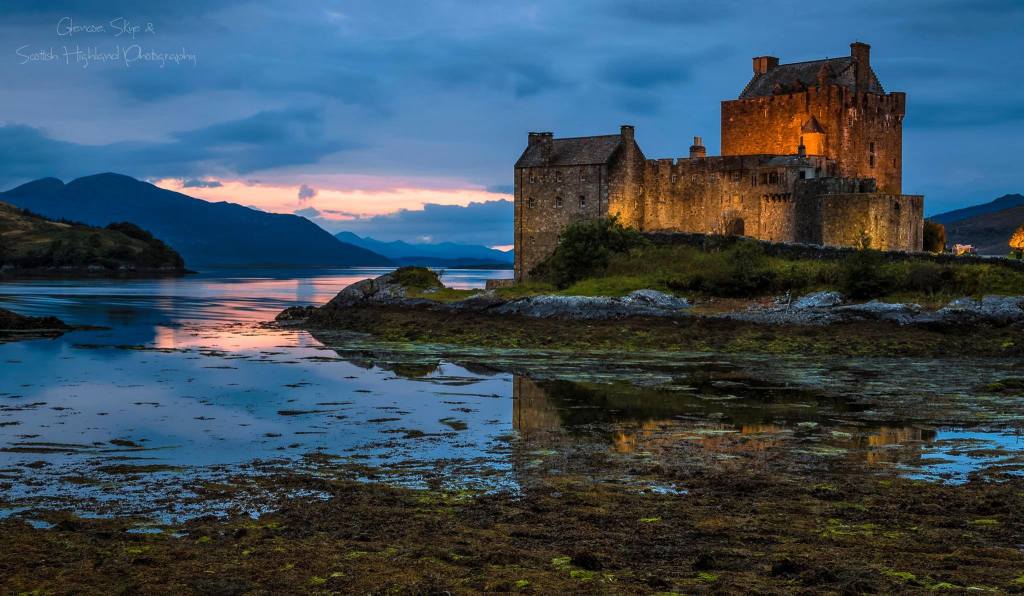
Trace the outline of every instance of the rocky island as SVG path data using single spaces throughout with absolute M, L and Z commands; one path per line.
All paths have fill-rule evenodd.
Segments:
M 182 258 L 177 252 L 145 230 L 131 223 L 112 223 L 104 228 L 100 228 L 69 221 L 55 221 L 5 203 L 0 203 L 0 279 L 28 277 L 155 277 L 183 275 L 187 272 Z
M 809 254 L 773 254 L 773 245 L 750 240 L 721 238 L 702 247 L 654 243 L 611 222 L 581 224 L 580 252 L 571 241 L 562 244 L 538 269 L 537 281 L 486 290 L 457 290 L 445 287 L 431 270 L 410 267 L 351 285 L 321 307 L 293 307 L 279 314 L 276 322 L 319 330 L 339 329 L 369 333 L 386 340 L 432 342 L 482 346 L 599 351 L 661 350 L 680 351 L 918 355 L 958 353 L 1001 355 L 1020 353 L 1019 330 L 1024 321 L 1024 271 L 1006 264 L 976 260 L 950 261 L 922 254 L 897 256 L 876 251 L 850 249 L 838 252 L 821 249 Z M 593 246 L 615 248 L 595 251 L 605 256 L 593 259 Z

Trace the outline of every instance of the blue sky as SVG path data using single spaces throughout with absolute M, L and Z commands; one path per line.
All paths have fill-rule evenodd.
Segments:
M 345 229 L 386 239 L 442 239 L 502 246 L 511 242 L 511 207 L 507 201 L 513 166 L 530 130 L 552 130 L 559 136 L 611 133 L 631 122 L 648 157 L 684 156 L 693 135 L 703 135 L 710 154 L 719 151 L 719 101 L 736 97 L 750 76 L 752 55 L 772 54 L 787 62 L 848 54 L 853 39 L 872 44 L 872 63 L 886 89 L 909 94 L 904 139 L 904 190 L 925 195 L 929 214 L 1024 190 L 1019 158 L 1024 130 L 1024 41 L 1024 2 L 1017 0 L 869 0 L 843 3 L 627 0 L 536 2 L 451 1 L 137 1 L 6 0 L 0 8 L 0 114 L 0 188 L 51 174 L 64 179 L 104 171 L 118 171 L 211 200 L 228 200 L 274 211 L 301 212 L 332 231 Z

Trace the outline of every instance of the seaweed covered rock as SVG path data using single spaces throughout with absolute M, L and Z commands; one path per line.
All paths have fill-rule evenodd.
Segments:
M 5 331 L 60 330 L 66 330 L 70 328 L 66 323 L 55 317 L 38 317 L 24 316 L 5 309 L 0 308 L 0 332 Z
M 409 290 L 424 290 L 443 287 L 436 273 L 424 267 L 402 267 L 390 273 L 375 278 L 363 280 L 345 288 L 322 308 L 327 309 L 341 308 L 360 305 L 387 304 L 398 304 L 406 302 Z

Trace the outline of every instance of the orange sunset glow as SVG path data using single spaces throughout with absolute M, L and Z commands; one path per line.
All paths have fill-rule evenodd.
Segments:
M 506 199 L 509 195 L 491 192 L 481 188 L 451 180 L 426 179 L 422 180 L 353 175 L 309 176 L 298 182 L 291 181 L 269 182 L 208 178 L 203 181 L 220 185 L 202 187 L 186 186 L 183 179 L 169 178 L 152 181 L 160 187 L 212 202 L 225 201 L 257 208 L 268 212 L 291 213 L 301 209 L 312 207 L 318 210 L 324 220 L 341 221 L 390 213 L 403 209 L 420 210 L 426 204 L 457 205 L 464 206 L 470 203 Z M 316 191 L 314 195 L 300 199 L 300 190 L 304 185 Z

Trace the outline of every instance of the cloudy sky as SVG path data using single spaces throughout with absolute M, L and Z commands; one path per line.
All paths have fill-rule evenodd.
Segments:
M 331 231 L 346 229 L 388 240 L 453 240 L 494 245 L 511 243 L 511 171 L 530 130 L 552 130 L 559 136 L 614 133 L 622 123 L 632 123 L 648 157 L 684 156 L 694 134 L 701 134 L 712 155 L 719 147 L 719 101 L 736 96 L 751 75 L 750 56 L 770 53 L 787 62 L 848 54 L 853 39 L 872 43 L 872 63 L 885 88 L 909 93 L 904 142 L 904 189 L 926 195 L 927 212 L 934 213 L 1024 190 L 1020 157 L 1024 135 L 1024 41 L 1024 2 L 1017 0 L 871 0 L 844 2 L 701 0 L 407 0 L 272 0 L 268 1 L 4 0 L 0 7 L 0 188 L 45 176 L 71 178 L 109 170 L 127 174 L 210 200 L 227 200 L 272 211 L 304 214 Z

